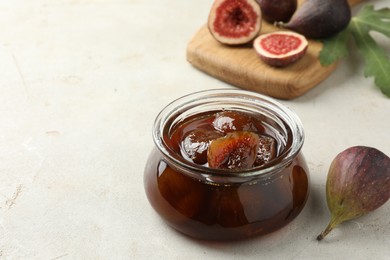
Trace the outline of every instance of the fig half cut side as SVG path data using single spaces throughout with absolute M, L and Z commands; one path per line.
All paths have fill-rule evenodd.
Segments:
M 268 64 L 272 66 L 279 67 L 284 67 L 293 63 L 299 60 L 306 53 L 308 46 L 308 42 L 306 38 L 302 35 L 294 32 L 286 31 L 279 31 L 261 35 L 255 39 L 253 44 L 256 52 L 263 61 Z
M 220 43 L 228 45 L 239 45 L 247 43 L 254 39 L 259 33 L 261 26 L 261 12 L 260 7 L 255 0 L 215 0 L 210 12 L 208 20 L 208 28 L 212 36 Z

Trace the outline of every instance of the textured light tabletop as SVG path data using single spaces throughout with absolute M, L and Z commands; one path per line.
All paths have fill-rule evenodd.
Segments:
M 373 85 L 373 79 L 364 79 L 362 60 L 356 56 L 343 60 L 332 76 L 298 99 L 282 102 L 299 115 L 305 127 L 306 138 L 303 150 L 311 171 L 311 193 L 305 209 L 291 224 L 281 230 L 266 236 L 235 243 L 206 242 L 189 239 L 166 226 L 149 205 L 143 189 L 143 172 L 147 158 L 153 146 L 151 131 L 154 118 L 163 107 L 175 98 L 199 90 L 232 87 L 193 68 L 186 60 L 185 51 L 192 36 L 206 21 L 211 4 L 209 0 L 190 1 L 168 0 L 0 0 L 0 255 L 0 259 L 246 259 L 390 259 L 390 202 L 371 214 L 339 226 L 321 244 L 314 239 L 327 223 L 329 216 L 325 199 L 325 180 L 331 160 L 345 148 L 355 145 L 373 146 L 390 155 L 390 101 Z M 377 35 L 378 39 L 390 52 L 388 39 Z M 388 5 L 388 0 L 370 1 L 379 7 Z

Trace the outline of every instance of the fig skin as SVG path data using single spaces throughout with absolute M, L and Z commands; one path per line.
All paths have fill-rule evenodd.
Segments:
M 320 39 L 329 37 L 343 30 L 349 23 L 351 19 L 351 10 L 347 0 L 306 0 L 296 11 L 288 23 L 279 23 L 280 26 L 297 32 L 304 35 L 309 38 Z
M 183 150 L 184 156 L 189 158 L 193 162 L 202 165 L 207 163 L 207 152 L 210 142 L 214 139 L 220 138 L 223 135 L 209 130 L 201 129 L 195 129 L 187 134 L 181 143 Z
M 297 0 L 256 0 L 260 6 L 262 14 L 262 18 L 266 21 L 270 23 L 279 22 L 288 22 L 296 10 L 297 8 Z
M 255 0 L 215 0 L 208 17 L 208 29 L 212 36 L 219 42 L 226 45 L 242 45 L 248 43 L 254 39 L 260 33 L 262 19 L 260 7 Z
M 214 129 L 224 134 L 226 134 L 230 132 L 239 131 L 246 131 L 259 132 L 264 129 L 257 129 L 254 122 L 250 116 L 238 112 L 232 111 L 224 111 L 217 114 L 212 124 L 213 124 Z
M 284 31 L 280 31 L 276 32 L 273 32 L 261 35 L 254 40 L 253 46 L 256 52 L 260 58 L 264 62 L 271 66 L 276 67 L 285 67 L 291 64 L 296 62 L 304 56 L 307 51 L 308 45 L 308 41 L 304 36 L 294 32 Z M 283 37 L 287 38 L 283 40 L 279 39 L 276 39 L 276 47 L 280 46 L 280 48 L 284 53 L 286 46 L 291 44 L 283 45 L 283 41 L 291 37 L 299 40 L 300 42 L 299 47 L 293 50 L 291 50 L 285 53 L 276 54 L 271 52 L 263 47 L 261 42 L 269 37 L 273 37 L 276 36 L 283 38 Z
M 342 222 L 359 217 L 378 208 L 388 201 L 390 197 L 390 158 L 382 152 L 374 148 L 363 146 L 356 146 L 347 149 L 337 155 L 331 164 L 327 178 L 326 191 L 327 204 L 331 214 L 331 219 L 327 227 L 316 239 L 321 240 L 335 227 Z

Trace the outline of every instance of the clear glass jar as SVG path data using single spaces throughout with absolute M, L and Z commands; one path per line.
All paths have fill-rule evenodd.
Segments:
M 302 210 L 306 202 L 309 191 L 309 171 L 301 151 L 304 140 L 304 133 L 302 125 L 296 114 L 281 104 L 265 96 L 244 90 L 222 89 L 203 91 L 191 94 L 175 100 L 163 109 L 156 118 L 153 130 L 153 137 L 155 146 L 147 161 L 144 176 L 145 192 L 150 203 L 157 213 L 171 226 L 177 230 L 189 236 L 201 239 L 220 240 L 235 240 L 268 233 L 279 229 L 293 220 Z M 219 169 L 213 169 L 190 162 L 173 149 L 170 139 L 174 131 L 188 118 L 194 118 L 203 113 L 219 112 L 222 111 L 238 111 L 248 113 L 261 120 L 267 129 L 272 132 L 282 149 L 279 155 L 265 165 L 249 169 L 238 171 Z

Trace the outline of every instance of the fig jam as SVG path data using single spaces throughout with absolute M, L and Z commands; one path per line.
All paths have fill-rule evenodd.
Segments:
M 149 157 L 144 174 L 145 191 L 150 203 L 155 210 L 170 226 L 187 235 L 200 239 L 223 240 L 235 240 L 268 233 L 279 229 L 293 220 L 302 210 L 308 197 L 309 177 L 307 166 L 300 150 L 303 143 L 303 131 L 300 121 L 293 112 L 272 100 L 261 95 L 239 90 L 210 90 L 191 94 L 175 101 L 162 110 L 156 120 L 153 133 L 156 146 Z M 261 141 L 257 148 L 253 164 L 244 168 L 211 168 L 209 164 L 208 151 L 211 142 L 242 131 L 257 135 Z M 238 153 L 238 164 L 245 158 Z
M 213 140 L 224 140 L 228 142 L 227 138 L 223 138 L 235 133 L 255 133 L 259 139 L 257 147 L 257 155 L 254 159 L 254 163 L 251 167 L 261 166 L 276 156 L 278 151 L 283 149 L 281 142 L 276 141 L 277 135 L 270 129 L 262 124 L 261 120 L 252 115 L 236 111 L 221 111 L 219 112 L 208 112 L 191 117 L 186 119 L 172 131 L 172 135 L 168 136 L 164 136 L 165 142 L 177 153 L 190 162 L 196 163 L 206 167 L 210 167 L 207 156 L 209 146 Z M 238 154 L 236 159 L 241 160 L 247 156 Z M 225 167 L 229 169 L 234 167 Z

